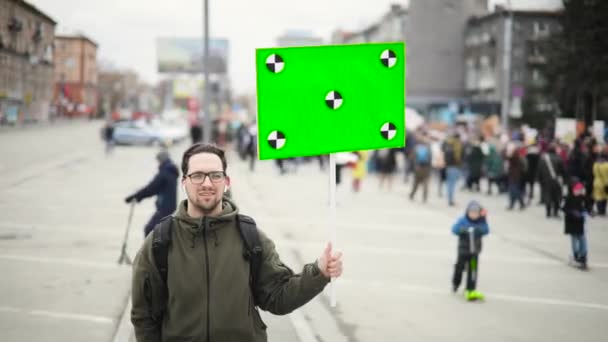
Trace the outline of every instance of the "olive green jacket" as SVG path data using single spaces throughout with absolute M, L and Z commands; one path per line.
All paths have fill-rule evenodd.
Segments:
M 168 273 L 167 277 L 168 299 L 162 299 L 164 285 L 154 263 L 151 247 L 153 234 L 149 235 L 135 258 L 133 269 L 131 318 L 138 342 L 171 342 L 176 341 L 209 342 L 258 342 L 267 341 L 266 328 L 257 311 L 257 307 L 278 315 L 287 314 L 303 305 L 320 293 L 329 281 L 321 274 L 316 262 L 305 265 L 301 274 L 295 274 L 281 261 L 273 243 L 263 232 L 259 230 L 262 247 L 262 263 L 253 292 L 250 288 L 249 280 L 250 264 L 244 257 L 245 247 L 236 225 L 238 209 L 231 200 L 225 198 L 221 216 L 196 219 L 187 216 L 186 201 L 180 204 L 173 219 L 172 240 L 168 253 Z M 158 323 L 154 320 L 155 313 L 166 305 L 166 311 Z

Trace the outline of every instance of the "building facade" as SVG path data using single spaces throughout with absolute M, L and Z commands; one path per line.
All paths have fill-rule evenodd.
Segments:
M 282 47 L 308 46 L 313 46 L 324 45 L 323 38 L 314 36 L 311 32 L 306 31 L 288 30 L 281 36 L 276 39 L 277 46 Z
M 548 84 L 543 74 L 547 61 L 546 54 L 546 43 L 551 34 L 560 30 L 559 18 L 560 12 L 534 11 L 510 11 L 500 10 L 488 15 L 469 19 L 465 33 L 465 59 L 464 63 L 465 77 L 464 83 L 468 99 L 471 103 L 484 104 L 497 109 L 494 113 L 500 113 L 501 102 L 504 96 L 508 96 L 510 104 L 508 110 L 509 115 L 514 118 L 520 118 L 528 112 L 554 111 L 556 108 L 543 93 Z M 508 15 L 512 17 L 511 40 L 510 54 L 505 55 L 505 33 L 505 21 Z M 510 55 L 510 71 L 507 75 L 504 68 L 505 57 Z M 534 108 L 525 109 L 524 102 L 527 98 Z M 508 89 L 504 88 L 508 81 Z
M 55 84 L 54 102 L 58 110 L 62 115 L 69 116 L 93 116 L 97 115 L 98 95 L 98 89 L 97 44 L 89 38 L 81 35 L 75 36 L 57 36 L 55 39 L 55 68 L 54 72 Z
M 18 0 L 0 0 L 0 124 L 14 124 L 44 120 L 48 119 L 51 112 L 51 104 L 53 85 L 53 47 L 56 22 L 31 4 Z
M 487 0 L 411 0 L 408 8 L 395 3 L 378 21 L 358 32 L 335 31 L 332 36 L 332 42 L 336 44 L 351 44 L 371 42 L 383 42 L 406 41 L 406 105 L 426 112 L 433 106 L 443 106 L 454 101 L 462 101 L 465 96 L 463 86 L 464 74 L 462 67 L 464 60 L 464 32 L 468 17 L 488 13 Z
M 472 16 L 480 16 L 488 13 L 488 0 L 411 0 L 409 7 L 409 19 L 406 26 L 407 62 L 407 105 L 425 112 L 435 106 L 444 106 L 451 102 L 461 101 L 465 97 L 463 63 L 464 65 L 464 33 L 468 19 Z
M 332 44 L 354 44 L 370 42 L 397 42 L 405 40 L 406 27 L 408 15 L 408 10 L 404 7 L 398 4 L 392 4 L 388 12 L 383 15 L 382 18 L 362 30 L 355 32 L 348 32 L 341 30 L 334 31 L 331 38 Z

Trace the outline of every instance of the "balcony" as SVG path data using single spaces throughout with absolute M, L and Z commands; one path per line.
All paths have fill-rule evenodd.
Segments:
M 541 55 L 529 55 L 527 59 L 528 63 L 534 65 L 543 65 L 547 63 L 546 57 Z

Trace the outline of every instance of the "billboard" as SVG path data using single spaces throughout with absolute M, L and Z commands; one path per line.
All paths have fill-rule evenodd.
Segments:
M 196 76 L 190 76 L 183 75 L 172 80 L 173 98 L 190 98 L 192 97 L 197 98 L 201 96 L 203 89 L 204 81 L 200 75 Z
M 157 54 L 158 72 L 163 73 L 199 73 L 203 72 L 203 42 L 202 38 L 157 38 L 156 43 Z M 227 72 L 228 45 L 228 40 L 224 39 L 209 39 L 209 73 L 224 74 Z

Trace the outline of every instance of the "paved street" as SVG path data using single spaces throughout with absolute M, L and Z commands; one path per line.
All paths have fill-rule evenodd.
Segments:
M 445 199 L 438 199 L 433 184 L 428 205 L 407 200 L 408 186 L 397 176 L 391 192 L 378 191 L 375 177 L 364 179 L 362 193 L 352 194 L 348 175 L 338 191 L 338 248 L 345 252 L 345 275 L 337 284 L 338 308 L 328 306 L 328 291 L 290 316 L 277 318 L 265 315 L 272 341 L 472 341 L 604 341 L 608 332 L 608 219 L 593 219 L 590 224 L 590 271 L 582 272 L 566 265 L 570 242 L 562 232 L 562 221 L 544 219 L 544 208 L 534 206 L 522 213 L 505 211 L 506 199 L 458 192 L 456 208 L 448 208 Z M 0 268 L 4 281 L 0 282 L 0 340 L 4 342 L 25 341 L 112 341 L 129 298 L 130 268 L 117 264 L 129 209 L 122 198 L 151 179 L 156 169 L 153 147 L 122 147 L 106 159 L 99 136 L 100 122 L 78 122 L 54 127 L 0 132 Z M 327 174 L 320 171 L 316 163 L 302 166 L 297 173 L 279 176 L 272 162 L 258 162 L 254 175 L 232 154 L 227 172 L 232 176 L 234 196 L 243 213 L 255 216 L 259 226 L 273 238 L 284 261 L 297 270 L 320 255 L 328 235 Z M 449 281 L 456 253 L 456 240 L 448 230 L 471 198 L 479 199 L 488 209 L 491 234 L 485 241 L 480 261 L 480 288 L 487 296 L 485 303 L 465 303 L 461 295 L 451 294 Z M 136 207 L 128 246 L 133 258 L 142 239 L 141 230 L 153 209 L 153 200 L 146 200 Z M 186 144 L 170 151 L 178 164 Z

